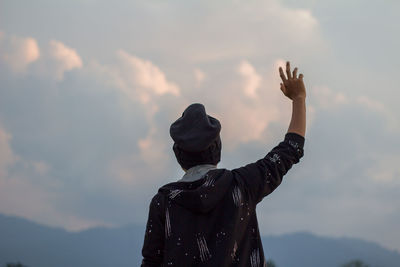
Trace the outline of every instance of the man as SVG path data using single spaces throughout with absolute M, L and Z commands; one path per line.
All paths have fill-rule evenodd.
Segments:
M 289 61 L 286 65 L 286 77 L 281 67 L 279 71 L 282 81 L 280 88 L 284 95 L 292 100 L 292 115 L 289 127 L 284 139 L 263 158 L 253 163 L 231 170 L 217 168 L 221 153 L 220 124 L 218 120 L 206 114 L 204 106 L 198 103 L 193 104 L 186 108 L 181 117 L 170 126 L 170 135 L 174 141 L 173 150 L 178 162 L 186 172 L 180 180 L 163 185 L 151 200 L 142 253 L 142 267 L 155 266 L 206 266 L 221 267 L 230 266 L 257 267 L 266 266 L 256 213 L 256 205 L 266 196 L 276 189 L 289 169 L 300 160 L 304 153 L 303 149 L 306 124 L 306 111 L 305 104 L 306 92 L 301 73 L 297 78 L 297 67 L 291 73 Z

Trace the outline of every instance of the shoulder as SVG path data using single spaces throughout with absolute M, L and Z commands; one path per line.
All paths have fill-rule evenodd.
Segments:
M 151 199 L 148 205 L 150 211 L 153 212 L 160 212 L 164 210 L 165 204 L 165 198 L 162 193 L 157 192 Z
M 152 197 L 152 198 L 150 202 L 150 205 L 159 206 L 160 206 L 164 203 L 165 199 L 165 197 L 162 193 L 158 192 Z

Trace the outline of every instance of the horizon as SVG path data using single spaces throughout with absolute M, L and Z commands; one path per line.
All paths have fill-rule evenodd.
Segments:
M 96 229 L 106 229 L 108 230 L 125 228 L 130 227 L 138 227 L 143 228 L 143 237 L 144 239 L 145 228 L 145 224 L 142 224 L 133 222 L 122 225 L 116 226 L 108 226 L 104 225 L 92 226 L 88 228 L 76 230 L 69 230 L 60 226 L 56 226 L 48 225 L 21 217 L 0 213 L 0 217 L 1 216 L 7 217 L 15 219 L 23 220 L 29 223 L 33 223 L 43 227 L 64 231 L 71 234 L 77 234 Z M 373 240 L 370 240 L 358 237 L 346 236 L 334 236 L 324 235 L 318 234 L 308 230 L 299 230 L 292 232 L 288 232 L 276 234 L 276 233 L 265 234 L 261 234 L 261 237 L 280 237 L 298 235 L 298 234 L 307 235 L 319 238 L 324 238 L 334 240 L 341 240 L 345 239 L 358 240 L 364 242 L 371 243 L 380 246 L 380 247 L 389 251 L 398 253 L 400 256 L 400 250 L 391 248 L 386 246 L 385 245 Z

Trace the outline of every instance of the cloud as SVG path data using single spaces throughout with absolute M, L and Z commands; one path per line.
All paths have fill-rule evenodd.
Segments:
M 139 99 L 142 103 L 149 103 L 151 96 L 158 96 L 166 94 L 171 94 L 177 97 L 180 93 L 180 89 L 176 84 L 167 80 L 165 73 L 160 70 L 160 68 L 153 64 L 151 61 L 142 59 L 128 53 L 120 49 L 117 53 L 119 64 L 112 71 L 119 86 L 127 95 L 135 99 Z
M 111 178 L 115 181 L 115 185 L 118 190 L 127 191 L 122 187 L 129 188 L 130 186 L 141 187 L 145 187 L 153 184 L 156 180 L 155 178 L 159 176 L 164 175 L 171 166 L 171 155 L 168 155 L 166 141 L 155 126 L 152 125 L 148 133 L 145 137 L 137 139 L 137 146 L 139 150 L 131 153 L 123 154 L 118 155 L 107 164 L 107 172 Z M 152 177 L 154 178 L 144 179 L 144 177 Z
M 291 111 L 290 101 L 285 97 L 279 89 L 279 78 L 276 74 L 278 67 L 283 61 L 279 59 L 274 61 L 274 65 L 263 72 L 267 75 L 262 76 L 258 73 L 255 67 L 248 61 L 242 61 L 231 71 L 235 71 L 237 75 L 233 76 L 231 72 L 225 74 L 229 79 L 220 84 L 218 83 L 213 84 L 212 77 L 209 84 L 206 85 L 209 87 L 201 92 L 209 95 L 210 99 L 204 100 L 215 113 L 216 117 L 221 120 L 222 128 L 221 134 L 224 147 L 228 153 L 233 152 L 239 145 L 254 141 L 261 142 L 268 142 L 275 134 L 272 130 L 272 125 L 280 127 L 284 132 L 285 125 L 289 122 Z
M 76 51 L 59 41 L 53 40 L 49 41 L 48 45 L 40 50 L 37 41 L 31 37 L 24 37 L 9 35 L 2 33 L 0 37 L 0 61 L 3 61 L 14 73 L 30 73 L 41 76 L 45 79 L 49 76 L 58 81 L 63 80 L 65 72 L 75 69 L 79 69 L 83 67 L 82 59 Z M 35 66 L 28 70 L 28 66 L 35 62 L 38 62 Z
M 83 64 L 82 60 L 77 52 L 73 49 L 67 46 L 61 42 L 52 39 L 49 43 L 48 51 L 47 51 L 48 60 L 46 72 L 52 72 L 56 80 L 63 80 L 65 72 L 70 71 L 74 69 L 78 69 L 82 68 Z
M 167 145 L 170 141 L 168 133 L 168 124 L 174 117 L 173 112 L 167 111 L 176 111 L 184 100 L 179 85 L 168 78 L 166 73 L 153 62 L 128 53 L 119 49 L 116 54 L 116 59 L 114 63 L 102 63 L 91 61 L 84 75 L 89 74 L 91 78 L 101 84 L 106 84 L 110 93 L 115 95 L 124 114 L 119 114 L 118 116 L 132 117 L 130 114 L 137 114 L 137 119 L 131 126 L 133 133 L 130 140 L 121 140 L 121 142 L 131 142 L 136 145 L 131 151 L 121 152 L 116 155 L 105 164 L 105 172 L 114 179 L 113 188 L 122 194 L 131 195 L 128 189 L 132 186 L 148 186 L 155 182 L 157 177 L 168 172 L 173 158 Z M 144 176 L 152 176 L 152 179 L 143 179 Z M 139 132 L 135 129 L 144 129 Z
M 308 130 L 306 137 L 305 154 L 299 165 L 295 165 L 291 171 L 285 176 L 285 180 L 277 191 L 261 204 L 259 218 L 262 225 L 262 232 L 266 233 L 295 231 L 309 229 L 316 233 L 338 236 L 346 235 L 351 236 L 357 236 L 372 240 L 378 240 L 383 244 L 398 248 L 398 238 L 392 234 L 396 227 L 393 220 L 397 215 L 400 209 L 390 204 L 398 198 L 395 192 L 400 189 L 400 181 L 397 177 L 400 171 L 396 163 L 399 159 L 397 148 L 400 144 L 397 138 L 400 128 L 392 129 L 388 128 L 392 114 L 379 111 L 382 106 L 380 102 L 375 100 L 371 108 L 365 108 L 365 104 L 359 100 L 359 96 L 353 97 L 325 86 L 315 86 L 310 92 L 308 97 L 315 110 L 315 116 L 313 124 Z M 309 219 L 309 214 L 313 214 L 313 223 Z M 385 232 L 382 228 L 391 229 Z M 363 225 L 362 230 L 358 225 Z
M 122 224 L 133 221 L 143 222 L 147 214 L 147 201 L 162 183 L 178 179 L 183 174 L 174 157 L 168 130 L 171 123 L 180 116 L 186 106 L 194 102 L 204 103 L 208 113 L 221 120 L 223 146 L 222 167 L 234 167 L 258 159 L 283 138 L 291 117 L 291 103 L 279 90 L 278 66 L 284 66 L 287 57 L 304 72 L 307 89 L 307 129 L 305 158 L 289 172 L 281 186 L 258 208 L 261 229 L 269 233 L 307 229 L 323 234 L 346 234 L 372 238 L 399 248 L 399 241 L 393 233 L 397 231 L 399 209 L 391 204 L 398 202 L 398 163 L 399 131 L 395 87 L 391 83 L 396 67 L 383 71 L 375 63 L 396 54 L 387 46 L 375 55 L 371 54 L 372 43 L 360 50 L 361 41 L 353 38 L 351 42 L 343 42 L 343 30 L 349 30 L 348 36 L 364 30 L 348 20 L 340 22 L 347 28 L 337 26 L 319 5 L 308 8 L 291 8 L 280 0 L 257 1 L 235 1 L 225 2 L 209 1 L 174 4 L 147 3 L 138 5 L 135 1 L 115 3 L 115 10 L 131 10 L 135 15 L 98 9 L 98 14 L 111 19 L 87 21 L 87 14 L 96 6 L 89 4 L 74 10 L 75 22 L 85 21 L 85 27 L 71 35 L 70 25 L 62 20 L 47 26 L 66 35 L 51 45 L 39 24 L 42 10 L 32 4 L 34 11 L 16 22 L 29 27 L 33 37 L 44 39 L 37 59 L 29 63 L 13 76 L 1 71 L 0 112 L 9 131 L 3 130 L 2 158 L 10 159 L 12 154 L 22 160 L 4 160 L 0 168 L 7 178 L 1 180 L 0 204 L 1 210 L 72 229 L 82 228 L 96 224 Z M 394 35 L 382 30 L 376 40 L 390 40 Z M 9 36 L 2 33 L 0 48 L 3 56 Z M 352 20 L 358 16 L 356 10 L 345 8 Z M 26 202 L 18 202 L 23 192 L 29 192 Z M 6 25 L 13 25 L 16 16 L 8 16 Z M 371 29 L 366 27 L 364 40 L 371 37 Z M 10 65 L 2 57 L 2 64 L 13 71 Z M 129 33 L 112 29 L 125 29 L 128 21 Z M 90 34 L 92 42 L 81 41 Z M 53 12 L 70 12 L 54 7 Z M 385 42 L 394 48 L 397 42 Z M 102 34 L 93 31 L 94 27 L 102 30 Z M 111 54 L 120 47 L 115 57 Z
M 158 129 L 153 126 L 152 126 L 147 136 L 144 138 L 138 140 L 138 145 L 140 149 L 140 152 L 141 156 L 149 166 L 151 166 L 157 163 L 161 163 L 166 161 L 166 154 L 164 153 L 166 149 L 166 145 L 164 141 L 159 138 L 157 138 L 157 130 Z
M 313 38 L 315 40 L 319 33 L 319 24 L 317 19 L 312 13 L 310 9 L 300 8 L 294 9 L 288 8 L 282 5 L 278 4 L 273 6 L 272 4 L 271 13 L 275 13 L 278 18 L 281 25 L 286 25 L 280 29 L 286 32 L 287 36 L 292 36 L 292 37 L 296 43 L 309 43 L 309 38 Z
M 378 101 L 370 98 L 370 97 L 363 95 L 359 95 L 355 100 L 355 102 L 364 107 L 375 113 L 379 113 L 382 114 L 387 123 L 386 124 L 386 130 L 388 131 L 397 132 L 395 131 L 400 132 L 400 124 L 398 119 L 384 104 L 384 103 Z
M 13 164 L 18 160 L 18 156 L 15 155 L 12 150 L 9 143 L 12 137 L 10 134 L 5 131 L 1 125 L 0 126 L 0 177 L 6 177 L 8 174 L 8 167 Z
M 79 230 L 107 223 L 86 219 L 64 211 L 57 210 L 53 203 L 59 202 L 63 198 L 62 194 L 57 193 L 63 184 L 47 174 L 51 167 L 44 161 L 29 160 L 20 155 L 15 154 L 11 146 L 12 135 L 1 126 L 0 129 L 0 213 L 9 214 L 24 217 L 37 222 L 57 226 L 62 225 L 69 230 Z
M 0 60 L 5 62 L 14 72 L 24 72 L 29 65 L 39 59 L 40 55 L 40 51 L 37 42 L 34 38 L 30 37 L 20 37 L 12 35 L 10 36 L 2 33 L 0 37 Z
M 315 85 L 310 88 L 310 94 L 312 98 L 313 103 L 315 103 L 318 107 L 319 108 L 325 109 L 332 108 L 336 108 L 341 105 L 350 103 L 349 102 L 349 100 L 347 96 L 342 92 L 337 92 L 326 86 L 315 86 Z
M 49 171 L 50 167 L 46 162 L 42 161 L 34 161 L 31 163 L 34 168 L 35 172 L 36 172 L 43 176 L 44 175 L 46 175 Z
M 167 79 L 166 74 L 156 65 L 150 61 L 130 54 L 120 49 L 117 53 L 117 64 L 102 64 L 94 62 L 90 66 L 92 74 L 98 79 L 103 80 L 117 90 L 116 93 L 126 100 L 121 101 L 128 113 L 132 111 L 133 105 L 138 105 L 142 107 L 143 115 L 141 124 L 146 125 L 147 131 L 146 135 L 138 138 L 136 142 L 140 155 L 140 160 L 149 166 L 153 166 L 157 165 L 159 169 L 165 168 L 165 164 L 159 164 L 165 162 L 166 156 L 165 138 L 159 131 L 155 117 L 161 111 L 159 107 L 171 106 L 181 101 L 181 90 L 177 84 Z M 123 156 L 120 163 L 113 161 L 111 169 L 113 173 L 120 173 L 122 178 L 126 181 L 128 176 L 132 178 L 135 175 L 129 175 L 128 168 L 122 167 L 120 172 L 115 166 L 121 165 L 125 166 L 124 162 L 137 156 L 134 155 Z M 165 102 L 164 97 L 172 97 L 171 102 Z M 135 171 L 130 168 L 131 173 Z
M 261 76 L 256 72 L 254 68 L 250 63 L 246 61 L 242 61 L 239 66 L 238 69 L 239 74 L 241 74 L 244 79 L 244 84 L 243 89 L 246 96 L 253 98 L 257 97 L 257 93 L 256 91 L 259 86 L 260 86 L 261 80 Z
M 257 0 L 245 2 L 233 1 L 223 6 L 217 3 L 206 2 L 196 11 L 200 14 L 189 20 L 183 16 L 178 16 L 172 23 L 176 33 L 175 38 L 161 39 L 165 47 L 180 47 L 178 57 L 183 57 L 186 61 L 197 63 L 216 62 L 225 60 L 246 58 L 250 60 L 278 54 L 294 47 L 302 51 L 302 57 L 312 51 L 320 51 L 327 48 L 320 32 L 320 24 L 310 9 L 302 8 L 288 8 L 279 1 L 274 0 L 266 1 Z M 201 23 L 196 18 L 203 17 Z M 187 12 L 183 6 L 181 12 Z M 224 12 L 228 8 L 230 12 Z M 182 47 L 182 43 L 187 44 Z
M 386 183 L 392 185 L 390 186 L 396 185 L 400 187 L 400 167 L 398 163 L 400 162 L 400 155 L 387 154 L 385 155 L 379 154 L 374 156 L 374 160 L 375 164 L 374 164 L 367 169 L 368 176 L 375 180 L 376 182 L 381 183 Z
M 337 91 L 327 86 L 313 85 L 309 91 L 309 97 L 311 101 L 311 107 L 319 109 L 330 109 L 334 112 L 342 108 L 352 105 L 360 109 L 367 109 L 367 112 L 370 112 L 376 116 L 380 116 L 385 121 L 383 125 L 386 131 L 394 133 L 400 131 L 400 125 L 398 120 L 396 116 L 381 102 L 377 100 L 373 99 L 369 96 L 365 95 L 358 95 L 351 97 L 343 92 L 341 91 Z
M 197 68 L 194 70 L 194 74 L 195 82 L 196 86 L 199 87 L 205 79 L 206 77 L 206 73 L 205 75 L 204 71 L 201 70 Z

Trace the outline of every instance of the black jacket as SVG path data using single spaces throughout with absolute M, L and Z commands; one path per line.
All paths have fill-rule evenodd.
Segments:
M 266 196 L 272 192 L 280 185 L 282 178 L 293 165 L 298 162 L 303 155 L 304 137 L 295 133 L 287 133 L 284 139 L 263 158 L 255 162 L 242 167 L 231 170 L 223 169 L 215 169 L 208 171 L 204 177 L 192 182 L 172 182 L 162 186 L 151 200 L 142 251 L 143 258 L 141 267 L 153 266 L 206 266 L 221 267 L 230 266 L 259 267 L 266 266 L 256 213 L 256 205 Z

